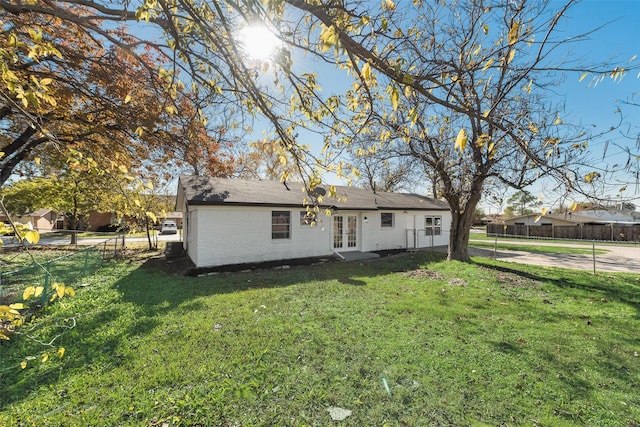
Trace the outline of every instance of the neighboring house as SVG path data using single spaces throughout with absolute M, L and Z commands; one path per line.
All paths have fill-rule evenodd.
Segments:
M 501 214 L 496 214 L 498 213 L 494 214 L 490 214 L 481 218 L 478 225 L 486 225 L 490 223 L 502 223 L 505 217 Z
M 41 231 L 49 231 L 62 228 L 64 220 L 63 216 L 52 210 L 48 209 L 40 209 L 34 212 L 26 214 L 20 217 L 12 217 L 13 221 L 23 224 L 30 224 L 35 229 Z M 0 215 L 0 221 L 7 223 L 10 221 L 5 215 Z
M 569 212 L 561 214 L 547 214 L 542 217 L 539 213 L 535 213 L 504 219 L 504 224 L 509 225 L 528 225 L 532 226 L 539 225 L 551 225 L 555 226 L 568 225 L 603 224 L 624 224 L 637 222 L 631 212 L 614 210 L 582 210 L 584 211 Z
M 606 209 L 605 207 L 600 209 L 587 209 L 574 212 L 581 217 L 590 218 L 592 222 L 603 223 L 629 223 L 640 222 L 640 213 L 635 211 L 625 210 L 621 210 L 614 208 Z
M 491 223 L 487 225 L 487 234 L 546 238 L 558 238 L 592 240 L 621 241 L 640 241 L 640 222 L 626 221 L 627 218 L 619 216 L 618 221 L 613 220 L 614 216 L 596 215 L 584 215 L 585 211 L 569 212 L 562 214 L 549 214 L 542 216 L 538 214 L 531 214 L 505 219 L 503 224 L 495 224 Z
M 504 218 L 503 222 L 507 225 L 520 225 L 535 226 L 550 225 L 554 226 L 567 225 L 577 225 L 581 222 L 577 221 L 575 215 L 567 214 L 549 214 L 542 216 L 538 213 L 534 213 L 508 218 Z
M 40 209 L 34 212 L 26 214 L 16 220 L 18 222 L 24 224 L 31 224 L 35 230 L 42 231 L 50 231 L 56 229 L 61 228 L 63 223 L 63 217 L 56 212 L 50 209 Z
M 373 192 L 353 187 L 336 187 L 338 198 L 330 197 L 325 187 L 317 187 L 313 192 L 318 198 L 319 211 L 315 214 L 305 208 L 304 201 L 313 199 L 304 192 L 302 184 L 288 184 L 275 181 L 255 181 L 189 176 L 181 176 L 178 183 L 177 208 L 183 212 L 183 246 L 197 268 L 311 257 L 319 257 L 352 251 L 364 252 L 395 249 L 421 248 L 448 245 L 451 216 L 448 206 L 443 202 L 413 194 Z

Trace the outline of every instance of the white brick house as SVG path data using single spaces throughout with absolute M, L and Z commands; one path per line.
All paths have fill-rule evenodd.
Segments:
M 449 208 L 445 203 L 415 194 L 373 192 L 353 187 L 336 187 L 338 198 L 330 197 L 321 186 L 317 191 L 324 194 L 318 204 L 319 212 L 311 217 L 304 204 L 305 199 L 310 201 L 301 184 L 285 184 L 275 181 L 256 181 L 189 176 L 181 176 L 178 183 L 177 210 L 183 211 L 183 246 L 197 268 L 301 258 L 330 256 L 339 253 L 356 251 L 363 252 L 407 248 L 419 248 L 448 245 L 451 218 Z

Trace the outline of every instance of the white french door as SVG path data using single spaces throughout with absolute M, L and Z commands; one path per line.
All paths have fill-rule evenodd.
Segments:
M 357 250 L 358 246 L 357 226 L 358 227 L 357 215 L 333 215 L 333 248 L 337 250 Z

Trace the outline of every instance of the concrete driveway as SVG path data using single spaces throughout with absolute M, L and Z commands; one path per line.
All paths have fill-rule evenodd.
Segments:
M 533 253 L 506 249 L 508 243 L 516 243 L 520 245 L 536 245 L 570 247 L 576 247 L 591 251 L 592 246 L 588 244 L 575 244 L 542 242 L 534 241 L 530 242 L 498 240 L 497 259 L 501 261 L 572 269 L 593 271 L 594 267 L 593 254 L 573 254 Z M 596 272 L 623 272 L 640 274 L 640 245 L 634 246 L 623 246 L 596 242 L 595 248 L 608 251 L 605 254 L 595 254 L 595 266 Z M 468 248 L 471 256 L 494 257 L 494 251 L 487 249 Z

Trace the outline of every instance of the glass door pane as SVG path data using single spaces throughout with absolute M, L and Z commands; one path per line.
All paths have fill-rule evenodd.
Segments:
M 348 216 L 347 233 L 348 231 L 347 240 L 347 245 L 349 248 L 353 248 L 357 246 L 357 216 Z
M 333 248 L 341 249 L 343 246 L 343 216 L 333 216 Z

